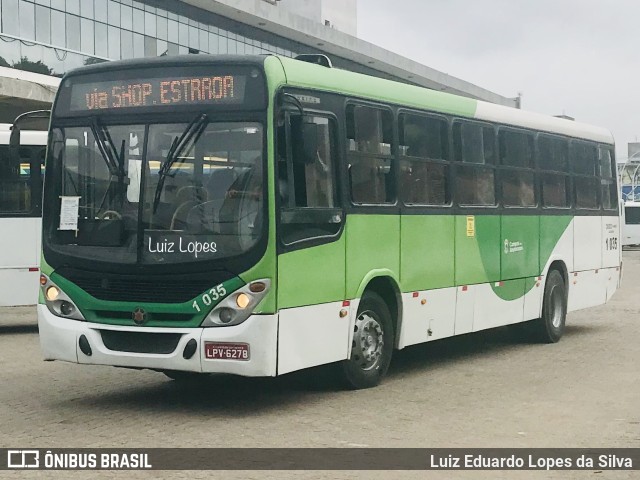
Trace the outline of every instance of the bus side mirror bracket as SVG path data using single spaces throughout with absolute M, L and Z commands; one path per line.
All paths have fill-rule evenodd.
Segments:
M 20 133 L 20 129 L 19 125 L 15 124 L 11 127 L 10 141 L 9 144 L 11 150 L 13 151 L 19 148 L 21 142 L 20 141 L 21 134 Z
M 49 119 L 51 115 L 51 110 L 36 110 L 24 113 L 16 117 L 11 128 L 11 131 L 9 144 L 11 157 L 16 160 L 19 159 L 18 150 L 21 144 L 21 131 L 20 124 L 26 120 L 33 119 Z

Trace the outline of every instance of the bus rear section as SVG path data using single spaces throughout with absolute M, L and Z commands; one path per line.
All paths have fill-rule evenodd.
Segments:
M 44 162 L 47 139 L 47 131 L 22 131 L 21 143 L 17 151 L 11 152 L 9 145 L 10 125 L 4 124 L 0 127 L 0 232 L 0 293 L 0 306 L 10 306 L 33 305 L 37 303 L 38 293 L 39 263 L 41 248 L 41 216 L 42 212 L 41 199 L 41 172 Z

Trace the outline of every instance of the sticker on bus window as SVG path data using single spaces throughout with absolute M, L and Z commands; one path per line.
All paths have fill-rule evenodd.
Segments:
M 78 226 L 79 201 L 81 197 L 77 196 L 61 196 L 60 219 L 59 226 L 59 230 L 69 230 L 76 231 Z

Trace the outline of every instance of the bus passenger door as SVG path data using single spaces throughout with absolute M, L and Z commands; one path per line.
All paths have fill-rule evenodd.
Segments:
M 278 355 L 278 374 L 346 359 L 348 355 L 348 339 L 349 327 L 348 316 L 341 317 L 345 292 L 345 242 L 343 234 L 344 211 L 338 206 L 336 128 L 333 118 L 317 115 L 301 115 L 285 111 L 279 121 L 276 163 L 276 190 L 279 197 L 278 245 L 279 250 L 278 265 L 277 299 L 279 314 Z

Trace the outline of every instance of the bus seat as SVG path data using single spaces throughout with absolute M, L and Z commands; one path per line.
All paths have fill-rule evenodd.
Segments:
M 261 176 L 258 172 L 259 168 L 255 167 L 246 171 L 239 175 L 230 187 L 220 208 L 219 215 L 219 219 L 220 233 L 235 235 L 239 233 L 240 227 L 240 223 L 248 220 L 240 218 L 241 208 L 247 208 L 248 202 L 261 201 L 254 197 L 261 185 Z
M 187 231 L 196 232 L 218 233 L 215 228 L 219 218 L 219 213 L 225 198 L 217 198 L 194 206 L 189 210 L 186 221 Z
M 384 202 L 386 197 L 386 189 L 384 181 L 384 174 L 379 171 L 379 168 L 375 161 L 364 160 L 353 164 L 349 170 L 349 178 L 351 185 L 352 198 L 355 203 L 360 203 L 367 204 Z
M 187 217 L 191 209 L 197 205 L 206 202 L 208 198 L 208 192 L 204 187 L 190 186 L 185 186 L 180 188 L 176 196 L 176 203 L 178 206 L 173 214 L 170 226 L 170 230 L 184 230 L 187 225 Z
M 211 173 L 210 177 L 206 184 L 206 188 L 210 199 L 223 199 L 236 178 L 233 170 L 228 168 L 217 170 Z

